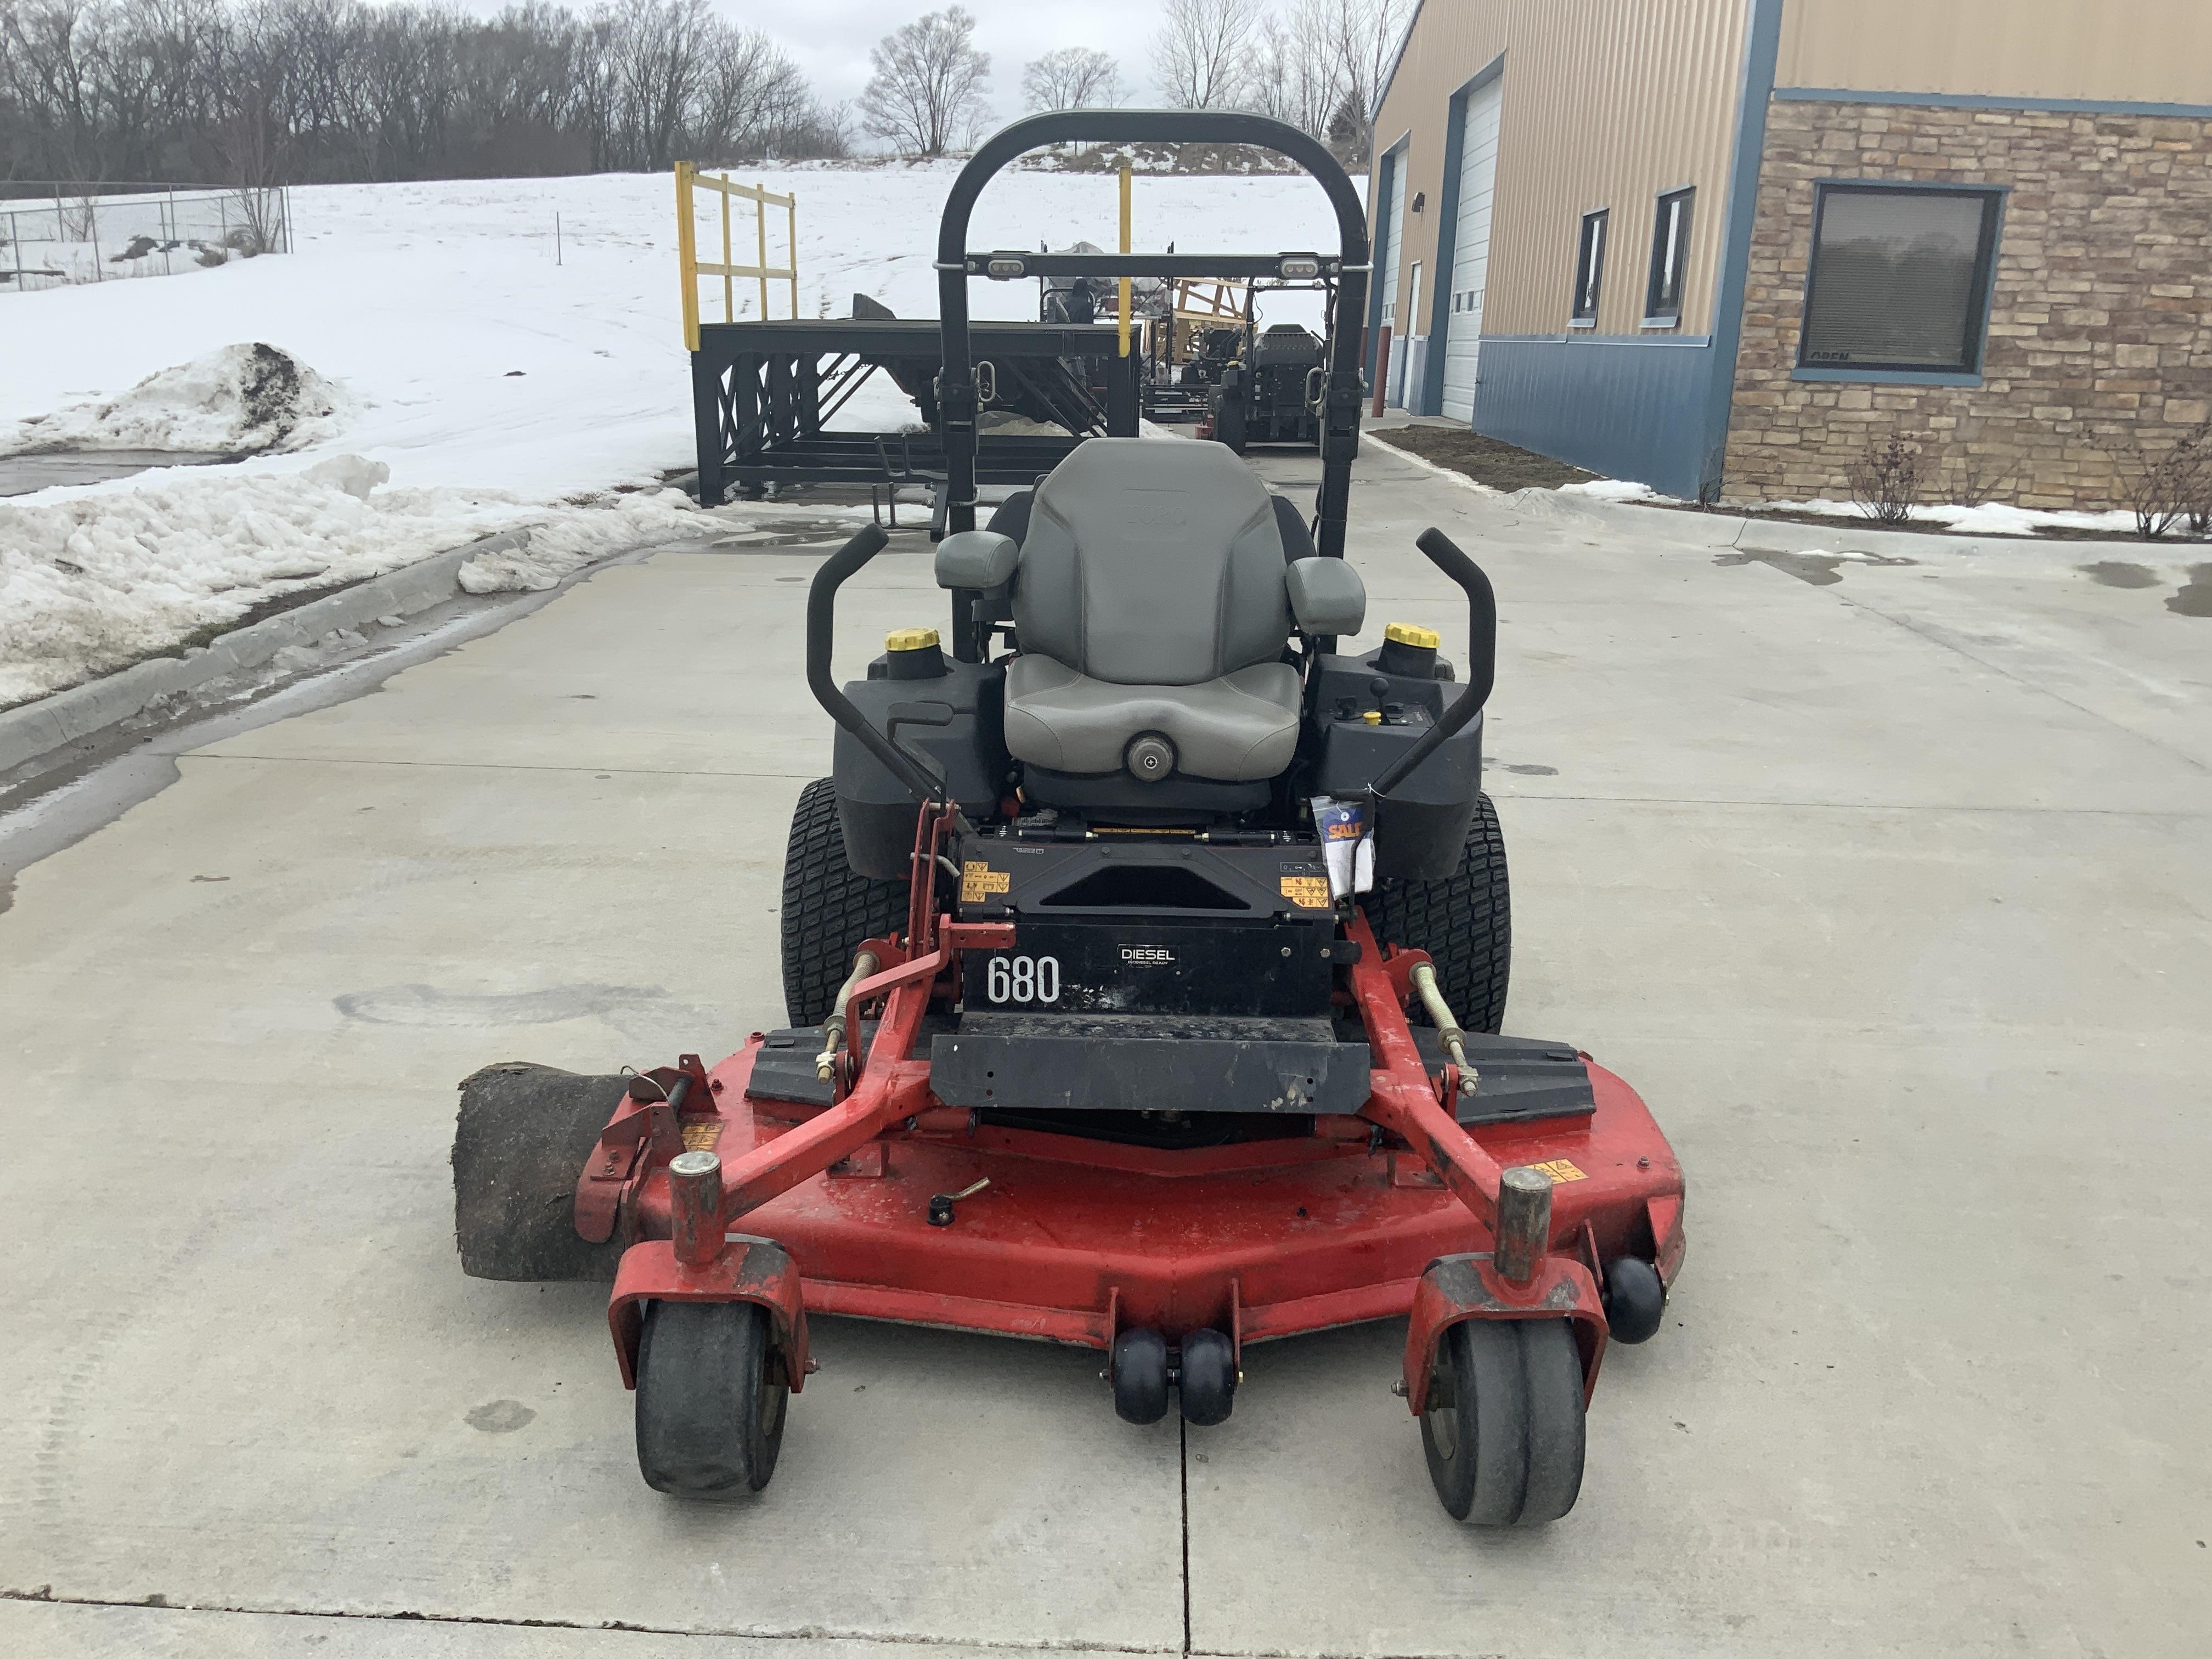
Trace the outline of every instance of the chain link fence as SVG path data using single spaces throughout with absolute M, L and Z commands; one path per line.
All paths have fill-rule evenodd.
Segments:
M 155 185 L 0 180 L 0 294 L 172 274 L 292 249 L 289 190 L 286 188 L 213 190 Z

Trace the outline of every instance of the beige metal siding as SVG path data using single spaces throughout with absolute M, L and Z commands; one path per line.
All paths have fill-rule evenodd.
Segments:
M 2206 0 L 1788 0 L 1783 19 L 1776 81 L 1777 87 L 2212 105 L 2212 4 Z
M 1377 118 L 1378 147 L 1410 131 L 1405 189 L 1425 196 L 1425 211 L 1407 219 L 1401 268 L 1422 261 L 1425 292 L 1434 289 L 1448 109 L 1453 93 L 1503 52 L 1504 93 L 1488 281 L 1481 325 L 1484 335 L 1559 334 L 1569 322 L 1580 215 L 1600 207 L 1613 210 L 1596 332 L 1640 334 L 1656 195 L 1680 185 L 1696 186 L 1689 278 L 1680 333 L 1709 332 L 1748 8 L 1741 0 L 1426 0 Z

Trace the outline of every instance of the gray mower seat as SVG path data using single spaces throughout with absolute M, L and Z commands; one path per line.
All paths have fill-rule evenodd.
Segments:
M 1292 625 L 1285 552 L 1272 496 L 1254 473 L 1224 446 L 1180 439 L 1093 438 L 1079 446 L 1035 491 L 1013 585 L 1012 609 L 1022 653 L 1007 669 L 1004 737 L 1014 758 L 1057 772 L 1096 775 L 1121 770 L 1131 741 L 1146 733 L 1164 734 L 1175 747 L 1176 775 L 1229 783 L 1273 779 L 1289 767 L 1298 738 L 1301 686 L 1297 672 L 1281 659 Z
M 1024 653 L 1009 665 L 1006 684 L 1006 737 L 1009 750 L 1023 761 L 1060 771 L 1095 775 L 1119 770 L 1131 739 L 1146 732 L 1159 732 L 1175 745 L 1181 773 L 1218 781 L 1269 780 L 1286 769 L 1296 746 L 1302 687 L 1295 670 L 1280 662 L 1261 663 L 1194 686 L 1126 686 L 1086 677 L 1046 656 Z

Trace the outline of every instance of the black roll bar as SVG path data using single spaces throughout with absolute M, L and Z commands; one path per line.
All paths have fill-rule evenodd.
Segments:
M 1340 253 L 1319 264 L 1339 279 L 1330 325 L 1331 355 L 1322 409 L 1323 471 L 1314 529 L 1317 552 L 1335 558 L 1343 556 L 1351 473 L 1358 447 L 1361 406 L 1361 329 L 1367 293 L 1370 257 L 1364 206 L 1341 166 L 1322 143 L 1294 126 L 1257 115 L 1230 111 L 1085 110 L 1048 112 L 1014 122 L 984 142 L 956 179 L 944 209 L 936 264 L 940 286 L 941 368 L 939 392 L 946 463 L 947 532 L 975 528 L 976 402 L 969 338 L 967 284 L 972 275 L 989 276 L 993 254 L 971 254 L 966 246 L 971 212 L 984 186 L 1002 168 L 1030 150 L 1062 142 L 1239 143 L 1279 153 L 1300 164 L 1328 193 L 1338 221 Z M 1173 274 L 1218 274 L 1224 263 L 1250 266 L 1249 256 L 1132 255 L 1082 256 L 1085 275 L 1140 275 L 1173 266 Z M 1024 261 L 1024 270 L 1003 276 L 1033 275 L 1045 258 L 1060 269 L 1071 256 L 1009 255 Z M 1298 255 L 1276 255 L 1265 262 L 1276 270 Z

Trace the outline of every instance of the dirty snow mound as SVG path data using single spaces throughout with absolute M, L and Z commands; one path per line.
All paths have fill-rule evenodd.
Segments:
M 162 369 L 112 398 L 86 401 L 9 426 L 0 424 L 0 452 L 67 447 L 143 449 L 245 454 L 293 449 L 334 436 L 357 408 L 347 390 L 280 349 L 258 342 L 228 345 L 182 365 Z
M 292 474 L 224 473 L 181 468 L 143 476 L 127 487 L 79 493 L 46 505 L 32 497 L 0 503 L 0 708 L 54 691 L 226 627 L 264 602 L 322 591 L 379 574 L 491 532 L 529 528 L 526 550 L 473 560 L 464 584 L 469 592 L 544 590 L 598 556 L 655 541 L 727 532 L 748 517 L 790 513 L 763 503 L 704 513 L 679 491 L 665 489 L 619 495 L 617 506 L 538 506 L 502 491 L 382 489 L 385 465 L 340 455 Z

